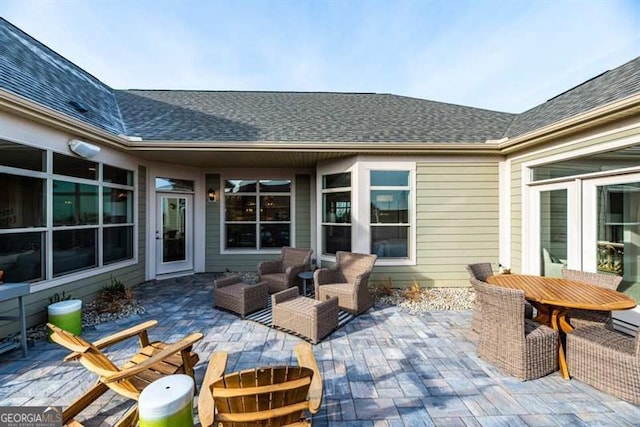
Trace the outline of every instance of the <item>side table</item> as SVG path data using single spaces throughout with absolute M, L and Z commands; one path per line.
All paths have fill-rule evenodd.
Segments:
M 307 294 L 307 281 L 309 280 L 313 280 L 313 277 L 314 271 L 303 271 L 298 274 L 299 278 L 303 279 L 303 295 L 306 296 Z
M 19 320 L 21 337 L 20 344 L 11 342 L 0 346 L 0 354 L 18 347 L 22 348 L 23 357 L 27 357 L 27 347 L 26 324 L 26 314 L 24 306 L 23 296 L 30 294 L 30 283 L 5 283 L 0 285 L 0 301 L 4 301 L 18 298 L 19 312 L 19 316 L 0 316 L 0 320 Z

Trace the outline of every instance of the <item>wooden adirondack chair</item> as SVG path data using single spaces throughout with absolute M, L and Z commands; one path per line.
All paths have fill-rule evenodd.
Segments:
M 298 426 L 311 425 L 311 421 L 304 417 L 305 411 L 315 414 L 319 411 L 322 400 L 322 378 L 313 354 L 311 347 L 308 343 L 299 343 L 295 349 L 299 366 L 262 367 L 224 375 L 228 354 L 224 352 L 214 353 L 211 357 L 199 396 L 198 405 L 198 414 L 202 427 L 222 426 L 226 427 L 241 426 Z
M 173 344 L 149 341 L 147 330 L 157 325 L 157 321 L 151 320 L 91 343 L 82 338 L 51 324 L 47 324 L 52 333 L 50 339 L 73 352 L 63 360 L 78 360 L 85 368 L 99 376 L 96 384 L 67 408 L 63 412 L 63 423 L 72 426 L 81 426 L 81 424 L 72 419 L 109 389 L 125 397 L 138 401 L 140 393 L 148 384 L 162 376 L 183 373 L 194 377 L 193 365 L 199 360 L 197 353 L 191 352 L 192 345 L 204 337 L 201 333 L 194 333 Z M 137 335 L 141 348 L 129 361 L 119 368 L 101 351 L 105 348 Z M 137 402 L 120 421 L 117 426 L 134 426 L 138 421 Z

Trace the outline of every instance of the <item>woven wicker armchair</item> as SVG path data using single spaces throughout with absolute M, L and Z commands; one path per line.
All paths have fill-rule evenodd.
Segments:
M 552 329 L 524 317 L 525 307 L 524 291 L 489 285 L 477 280 L 475 284 L 482 296 L 483 312 L 482 326 L 477 349 L 478 356 L 507 373 L 523 380 L 536 379 L 558 370 L 558 333 Z
M 471 326 L 473 331 L 477 332 L 481 332 L 482 312 L 482 296 L 475 287 L 474 280 L 485 282 L 488 277 L 493 275 L 493 271 L 490 263 L 486 262 L 487 263 L 479 263 L 469 264 L 465 267 L 469 274 L 470 278 L 470 282 L 476 291 L 476 295 L 472 320 Z M 531 319 L 533 318 L 533 307 L 529 302 L 525 302 L 525 317 Z
M 581 282 L 613 290 L 617 289 L 622 280 L 621 276 L 610 274 L 594 273 L 568 269 L 564 268 L 561 272 L 564 279 Z M 611 319 L 611 311 L 601 311 L 577 309 L 570 309 L 566 316 L 569 320 L 570 324 L 575 328 L 580 328 L 588 326 L 605 326 Z
M 336 267 L 329 269 L 325 268 L 314 271 L 315 295 L 321 302 L 337 295 L 339 308 L 357 315 L 364 312 L 373 306 L 373 298 L 368 289 L 368 280 L 376 260 L 378 256 L 371 254 L 364 254 L 339 251 L 336 254 Z
M 299 273 L 308 269 L 313 250 L 301 248 L 281 247 L 281 257 L 276 260 L 259 262 L 258 267 L 258 273 L 260 277 L 260 281 L 266 281 L 268 288 L 270 294 L 281 291 L 294 286 L 298 286 L 301 290 L 302 281 L 298 276 Z
M 635 337 L 597 325 L 593 325 L 577 329 L 567 335 L 566 342 L 567 362 L 570 373 L 572 377 L 603 391 L 629 401 L 640 406 L 640 333 Z

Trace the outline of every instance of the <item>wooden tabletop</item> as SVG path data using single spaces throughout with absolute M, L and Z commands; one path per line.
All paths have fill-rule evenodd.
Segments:
M 487 283 L 504 287 L 523 290 L 527 299 L 535 302 L 562 307 L 604 311 L 632 309 L 636 306 L 636 301 L 624 294 L 619 292 L 584 283 L 560 278 L 527 275 L 506 274 L 502 275 L 494 275 L 487 278 Z

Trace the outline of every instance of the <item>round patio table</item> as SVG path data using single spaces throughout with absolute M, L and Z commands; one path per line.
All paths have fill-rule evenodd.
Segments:
M 531 302 L 537 310 L 536 321 L 551 327 L 560 333 L 559 352 L 558 356 L 561 373 L 564 378 L 568 380 L 569 376 L 562 340 L 563 334 L 572 332 L 573 328 L 566 319 L 566 313 L 573 308 L 589 310 L 605 311 L 630 309 L 636 306 L 635 300 L 620 292 L 580 282 L 560 278 L 529 275 L 507 274 L 488 276 L 487 283 L 513 289 L 519 289 L 525 291 L 525 298 Z
M 307 281 L 309 280 L 313 280 L 314 271 L 303 271 L 298 274 L 299 278 L 303 279 L 303 288 L 304 296 L 308 295 L 307 294 Z

